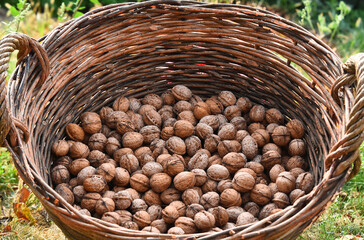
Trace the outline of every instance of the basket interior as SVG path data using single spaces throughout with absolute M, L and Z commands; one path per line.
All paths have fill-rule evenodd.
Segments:
M 34 84 L 29 84 L 23 98 L 14 99 L 15 115 L 26 122 L 31 128 L 32 133 L 25 152 L 46 182 L 50 185 L 49 173 L 52 162 L 51 147 L 54 141 L 65 136 L 65 127 L 68 123 L 77 122 L 81 113 L 88 111 L 98 111 L 103 107 L 111 104 L 119 95 L 141 97 L 150 93 L 160 94 L 177 84 L 184 84 L 196 94 L 206 98 L 225 90 L 232 91 L 237 97 L 246 96 L 256 103 L 261 104 L 268 108 L 276 107 L 288 118 L 297 118 L 304 122 L 306 130 L 305 140 L 307 144 L 310 170 L 314 175 L 316 184 L 321 180 L 324 172 L 324 164 L 323 160 L 336 137 L 339 109 L 332 101 L 329 92 L 332 82 L 340 73 L 340 59 L 325 45 L 306 30 L 284 19 L 265 11 L 247 7 L 238 8 L 228 5 L 206 5 L 202 7 L 197 3 L 185 2 L 186 6 L 142 4 L 138 8 L 128 4 L 106 7 L 87 14 L 60 27 L 44 38 L 42 43 L 48 52 L 51 68 L 50 75 L 41 88 L 34 88 Z M 40 70 L 33 64 L 35 58 L 28 58 L 24 64 L 20 66 L 18 73 L 23 73 L 27 82 L 37 81 Z M 15 83 L 21 86 L 22 80 Z

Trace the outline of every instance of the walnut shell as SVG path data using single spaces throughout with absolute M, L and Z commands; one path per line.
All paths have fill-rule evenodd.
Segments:
M 232 187 L 236 190 L 240 192 L 247 192 L 253 189 L 255 184 L 255 180 L 253 176 L 250 174 L 246 172 L 238 172 L 240 173 L 236 173 L 232 181 Z
M 190 136 L 194 133 L 194 126 L 189 121 L 183 120 L 177 120 L 173 127 L 174 129 L 174 134 L 179 137 L 182 138 L 186 138 Z
M 270 188 L 266 185 L 262 184 L 256 184 L 252 190 L 251 191 L 250 196 L 251 200 L 258 204 L 258 205 L 262 205 L 262 206 L 266 204 L 270 201 L 272 197 L 272 193 Z
M 236 221 L 238 217 L 241 213 L 245 212 L 245 211 L 242 207 L 238 206 L 233 206 L 231 207 L 230 207 L 226 209 L 228 213 L 229 217 L 229 221 L 232 222 L 236 222 Z
M 257 129 L 256 132 L 255 130 L 251 136 L 255 141 L 257 143 L 258 147 L 262 147 L 269 143 L 270 139 L 270 136 L 268 131 L 264 129 Z
M 161 138 L 160 137 L 160 130 L 157 126 L 153 125 L 149 125 L 145 126 L 138 132 L 143 135 L 144 140 L 143 143 L 145 144 L 149 144 L 155 139 Z
M 272 182 L 276 182 L 276 180 L 278 176 L 280 173 L 285 171 L 285 170 L 283 166 L 279 164 L 274 165 L 270 170 L 269 173 L 270 178 Z
M 224 111 L 224 114 L 228 120 L 232 120 L 235 117 L 240 117 L 241 115 L 241 111 L 239 107 L 235 105 L 230 105 L 232 106 L 227 106 Z
M 272 133 L 272 139 L 275 144 L 279 146 L 284 146 L 288 145 L 288 144 L 291 140 L 291 138 L 290 133 L 287 127 L 283 126 L 279 126 L 275 128 Z
M 65 140 L 59 140 L 53 144 L 52 147 L 52 151 L 57 157 L 61 157 L 67 155 L 68 153 L 70 148 L 68 142 Z
M 139 192 L 144 192 L 148 191 L 150 186 L 149 179 L 146 175 L 138 173 L 131 176 L 130 181 L 130 186 Z
M 93 112 L 86 112 L 82 114 L 81 113 L 80 119 L 82 128 L 86 133 L 93 134 L 98 132 L 101 130 L 102 124 L 100 116 L 97 113 Z
M 142 99 L 142 103 L 145 105 L 151 105 L 155 107 L 158 111 L 163 105 L 163 100 L 159 95 L 151 93 L 152 94 L 148 94 Z
M 303 124 L 300 120 L 296 119 L 291 119 L 286 125 L 293 139 L 298 139 L 303 138 L 303 137 L 305 133 L 304 125 Z
M 260 211 L 260 207 L 254 202 L 249 202 L 244 205 L 244 209 L 255 217 L 257 217 Z
M 185 204 L 188 205 L 195 203 L 199 203 L 200 201 L 200 196 L 198 192 L 194 189 L 188 189 L 184 191 L 182 195 L 182 199 Z
M 169 229 L 167 233 L 168 234 L 178 235 L 182 235 L 185 234 L 184 230 L 182 228 L 178 227 L 173 227 Z
M 296 180 L 293 175 L 289 172 L 286 172 L 286 171 L 279 174 L 276 180 L 276 183 L 279 191 L 285 193 L 289 193 L 295 188 L 295 184 Z
M 68 185 L 69 184 L 64 183 L 61 183 L 56 186 L 55 191 L 66 201 L 70 204 L 73 205 L 75 200 L 74 195 L 72 191 Z
M 208 106 L 205 102 L 197 102 L 193 108 L 193 111 L 195 118 L 199 120 L 206 116 L 211 114 L 210 110 Z
M 257 155 L 258 155 L 258 145 L 254 138 L 250 136 L 246 136 L 242 141 L 242 152 L 247 158 L 251 160 L 252 159 Z
M 181 172 L 185 170 L 185 165 L 183 157 L 179 155 L 175 154 L 174 154 L 164 162 L 161 164 L 163 164 L 164 172 L 171 176 L 174 176 Z
M 103 191 L 107 184 L 107 183 L 104 177 L 100 175 L 94 175 L 87 177 L 83 182 L 84 189 L 88 192 L 99 192 L 99 193 Z
M 149 213 L 152 223 L 155 220 L 162 218 L 162 209 L 161 205 L 151 205 L 147 210 L 147 212 Z
M 206 172 L 202 169 L 192 169 L 191 172 L 195 174 L 195 177 L 196 181 L 195 186 L 199 187 L 205 184 L 207 180 L 207 176 Z
M 259 219 L 261 220 L 269 216 L 273 210 L 274 210 L 278 208 L 275 203 L 271 203 L 266 205 L 261 209 L 261 211 L 259 215 Z
M 310 192 L 313 188 L 314 184 L 314 178 L 312 174 L 308 172 L 306 172 L 299 175 L 296 180 L 296 188 L 303 190 L 306 194 Z
M 223 112 L 224 108 L 224 106 L 222 104 L 217 98 L 212 97 L 208 99 L 205 102 L 208 106 L 210 110 L 211 114 L 219 114 Z
M 97 214 L 102 215 L 107 212 L 113 212 L 115 209 L 115 205 L 114 201 L 110 198 L 101 198 L 96 202 L 95 211 Z
M 151 223 L 150 216 L 146 211 L 139 211 L 135 213 L 133 217 L 133 221 L 137 224 L 139 228 L 143 228 L 147 226 Z
M 269 171 L 273 166 L 277 164 L 281 164 L 281 156 L 277 151 L 271 150 L 269 151 L 268 151 L 262 155 L 261 164 L 265 167 L 263 168 Z
M 224 107 L 230 106 L 235 104 L 237 100 L 236 99 L 235 95 L 230 91 L 221 91 L 218 96 L 218 100 L 222 103 Z
M 142 167 L 142 171 L 145 176 L 150 177 L 153 175 L 157 173 L 161 173 L 163 172 L 163 168 L 162 165 L 156 162 L 148 162 Z
M 95 211 L 96 204 L 98 200 L 102 198 L 102 196 L 98 193 L 88 193 L 84 195 L 81 201 L 81 207 L 88 210 L 91 213 Z
M 135 155 L 131 154 L 126 154 L 122 156 L 121 155 L 120 161 L 118 161 L 120 165 L 120 167 L 124 168 L 124 169 L 128 170 L 129 173 L 131 173 L 135 171 L 139 168 L 139 162 Z
M 265 111 L 266 113 L 264 106 L 260 105 L 254 105 L 250 110 L 249 114 L 249 118 L 253 121 L 256 122 L 260 122 L 264 120 L 265 116 Z
M 120 167 L 117 167 L 115 170 L 115 175 L 113 181 L 116 186 L 122 186 L 120 187 L 127 186 L 129 184 L 130 180 L 130 175 L 128 171 L 128 170 L 125 169 Z
M 124 210 L 128 208 L 131 204 L 132 202 L 132 198 L 129 192 L 125 190 L 121 190 L 123 191 L 116 192 L 113 199 L 115 203 L 116 209 Z
M 128 229 L 135 230 L 139 230 L 139 227 L 137 223 L 132 221 L 127 221 L 122 223 L 121 222 L 121 226 Z
M 284 117 L 283 115 L 278 109 L 274 108 L 269 108 L 265 113 L 265 118 L 268 123 L 275 123 L 279 125 L 282 125 L 284 122 Z
M 145 201 L 148 206 L 155 205 L 162 205 L 162 200 L 161 202 L 160 196 L 157 192 L 156 194 L 153 190 L 149 190 L 146 192 L 145 193 L 143 197 L 144 202 Z
M 247 212 L 244 212 L 240 214 L 237 219 L 236 224 L 238 226 L 240 226 L 253 223 L 259 220 L 255 218 L 251 213 Z
M 120 220 L 120 216 L 115 212 L 107 212 L 102 215 L 101 220 L 111 223 L 119 225 L 121 223 Z M 83 210 L 87 210 L 87 211 L 89 210 L 85 209 Z
M 246 162 L 247 162 L 246 156 L 243 154 L 241 153 L 231 152 L 227 154 L 222 158 L 222 165 L 226 167 L 229 171 L 230 173 L 234 173 L 240 169 L 240 168 L 244 167 Z
M 198 232 L 194 221 L 192 218 L 185 217 L 181 216 L 183 217 L 179 217 L 175 222 L 175 227 L 179 227 L 183 230 L 185 234 L 190 234 Z
M 179 216 L 185 216 L 186 212 L 186 204 L 181 201 L 177 200 L 174 201 L 169 204 L 169 206 L 172 206 L 176 208 L 179 214 Z
M 161 193 L 160 197 L 163 203 L 166 204 L 170 204 L 172 202 L 181 198 L 181 194 L 177 189 L 173 188 L 169 188 L 167 189 Z
M 149 182 L 150 186 L 154 192 L 159 193 L 160 193 L 166 190 L 170 185 L 172 181 L 172 179 L 168 174 L 164 173 L 157 173 L 153 175 L 152 175 Z
M 272 201 L 276 204 L 278 208 L 284 209 L 286 207 L 290 204 L 289 198 L 287 194 L 280 192 L 278 192 L 274 194 L 273 197 Z
M 288 150 L 289 155 L 293 156 L 297 155 L 300 156 L 304 156 L 306 152 L 306 147 L 305 142 L 301 139 L 294 139 L 289 143 Z
M 54 184 L 57 185 L 63 183 L 68 183 L 70 179 L 70 174 L 67 168 L 68 167 L 66 167 L 62 165 L 58 165 L 54 167 L 51 172 L 51 178 Z
M 170 206 L 165 207 L 162 211 L 162 216 L 163 220 L 167 223 L 174 223 L 175 221 L 179 216 L 179 214 L 176 208 L 172 206 L 168 205 Z
M 294 204 L 296 201 L 297 200 L 301 197 L 305 195 L 305 192 L 303 190 L 299 189 L 295 189 L 290 193 L 289 197 L 291 204 Z
M 66 132 L 69 137 L 73 140 L 77 142 L 81 142 L 83 141 L 85 137 L 85 133 L 81 126 L 78 125 L 73 123 L 71 123 L 66 126 Z
M 137 198 L 133 200 L 130 207 L 132 213 L 134 213 L 134 214 L 139 211 L 146 211 L 148 208 L 148 204 L 147 206 L 146 202 L 142 199 Z
M 194 156 L 192 156 L 188 163 L 188 168 L 190 171 L 194 169 L 206 169 L 208 165 L 209 161 L 208 163 L 209 156 L 206 153 L 197 151 Z
M 142 145 L 144 140 L 143 135 L 137 132 L 127 132 L 123 135 L 122 139 L 122 143 L 123 147 L 127 148 L 136 149 Z
M 194 216 L 194 221 L 197 228 L 203 230 L 201 231 L 206 231 L 212 228 L 215 224 L 215 216 L 210 213 L 204 210 L 203 210 L 199 212 Z
M 190 89 L 187 87 L 183 85 L 176 85 L 171 89 L 172 95 L 173 93 L 174 98 L 180 101 L 181 100 L 188 100 L 192 97 L 192 93 Z
M 115 167 L 112 163 L 102 163 L 98 168 L 96 172 L 96 174 L 103 176 L 107 182 L 109 182 L 113 180 L 115 176 L 116 172 Z
M 176 101 L 176 100 L 172 92 L 172 90 L 168 90 L 164 92 L 163 92 L 161 96 L 162 100 L 165 105 L 174 105 Z
M 83 158 L 87 158 L 90 152 L 88 146 L 84 144 L 81 142 L 74 142 L 70 147 L 69 151 L 69 155 L 74 159 Z
M 201 149 L 201 141 L 197 136 L 193 135 L 185 139 L 186 151 L 188 155 L 192 157 L 194 155 L 195 155 L 198 150 Z
M 184 155 L 186 152 L 186 147 L 185 143 L 180 137 L 174 136 L 170 138 L 166 141 L 166 147 L 170 152 L 175 154 Z
M 297 168 L 306 169 L 307 164 L 305 160 L 300 156 L 291 156 L 293 157 L 289 158 L 287 162 L 284 166 L 288 171 L 293 170 L 291 169 Z
M 221 193 L 220 198 L 220 203 L 223 207 L 240 206 L 242 203 L 241 194 L 234 189 L 226 189 Z
M 218 206 L 220 201 L 220 197 L 218 193 L 214 192 L 210 191 L 212 192 L 208 192 L 202 195 L 200 199 L 200 203 L 207 211 L 210 208 L 216 207 Z
M 173 182 L 176 189 L 180 191 L 183 191 L 194 186 L 196 182 L 196 179 L 194 173 L 185 171 L 180 173 L 175 176 Z

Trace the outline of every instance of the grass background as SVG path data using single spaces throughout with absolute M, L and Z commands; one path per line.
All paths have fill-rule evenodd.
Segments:
M 322 1 L 296 0 L 224 1 L 209 0 L 209 2 L 218 2 L 244 4 L 248 4 L 273 11 L 286 18 L 301 24 L 327 42 L 341 57 L 343 61 L 353 54 L 364 51 L 364 26 L 361 18 L 364 14 L 364 1 L 354 0 L 342 2 L 337 0 Z M 4 148 L 0 148 L 0 239 L 65 239 L 64 235 L 54 223 L 48 218 L 47 214 L 35 196 L 31 193 L 23 202 L 19 201 L 22 189 L 26 188 L 18 177 L 16 170 L 12 162 L 9 152 Z M 11 32 L 22 32 L 37 39 L 43 36 L 57 26 L 70 19 L 76 17 L 93 8 L 103 5 L 123 1 L 111 0 L 92 0 L 88 1 L 76 0 L 63 1 L 57 0 L 11 0 L 0 2 L 0 37 Z M 364 168 L 363 163 L 359 174 L 345 185 L 334 202 L 318 220 L 313 226 L 300 235 L 299 239 L 364 239 Z M 23 216 L 14 208 L 14 204 L 21 204 Z M 15 67 L 15 57 L 10 63 L 9 74 Z M 364 159 L 364 145 L 361 145 L 361 158 Z

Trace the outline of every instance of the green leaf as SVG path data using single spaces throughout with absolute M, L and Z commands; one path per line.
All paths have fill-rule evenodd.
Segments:
M 10 10 L 11 15 L 14 16 L 14 17 L 19 15 L 21 13 L 13 6 L 11 6 L 9 10 Z
M 79 7 L 78 10 L 82 10 L 85 9 L 85 6 L 81 6 L 83 7 Z
M 101 3 L 97 0 L 91 0 L 89 1 L 95 5 L 101 5 Z
M 83 15 L 83 13 L 79 11 L 78 11 L 74 14 L 74 18 L 75 18 L 79 17 Z

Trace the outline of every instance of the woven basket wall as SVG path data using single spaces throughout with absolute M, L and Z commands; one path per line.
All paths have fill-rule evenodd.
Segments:
M 206 97 L 214 95 L 223 90 L 230 90 L 238 97 L 245 96 L 267 108 L 276 107 L 286 116 L 300 119 L 305 125 L 310 171 L 315 176 L 315 188 L 292 206 L 256 223 L 217 233 L 206 233 L 178 236 L 178 238 L 217 239 L 295 239 L 302 231 L 310 226 L 328 206 L 345 182 L 358 172 L 360 164 L 359 146 L 363 140 L 364 118 L 364 55 L 356 55 L 344 66 L 337 54 L 315 36 L 303 28 L 270 12 L 252 7 L 222 4 L 207 4 L 188 1 L 156 0 L 146 2 L 109 5 L 95 10 L 64 24 L 37 41 L 22 34 L 11 34 L 0 40 L 1 114 L 1 140 L 11 152 L 20 175 L 40 200 L 54 221 L 70 239 L 145 239 L 168 239 L 176 236 L 133 231 L 79 213 L 53 190 L 49 175 L 52 162 L 51 147 L 56 140 L 65 137 L 65 126 L 69 123 L 78 122 L 78 116 L 87 111 L 98 111 L 121 95 L 140 97 L 150 93 L 161 93 L 177 84 L 185 84 L 196 94 Z M 16 49 L 20 49 L 18 66 L 11 78 L 6 90 L 5 83 L 6 71 L 10 53 Z

